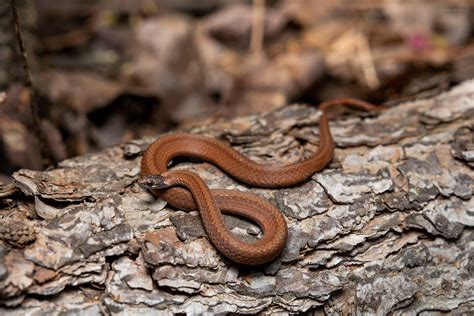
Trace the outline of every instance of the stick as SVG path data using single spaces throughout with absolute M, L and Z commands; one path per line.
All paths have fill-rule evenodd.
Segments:
M 15 0 L 10 0 L 11 9 L 15 30 L 17 40 L 20 52 L 23 69 L 25 73 L 25 84 L 31 95 L 30 108 L 32 118 L 32 122 L 33 128 L 38 138 L 40 149 L 40 157 L 41 163 L 44 169 L 45 168 L 52 163 L 50 157 L 48 153 L 48 144 L 44 135 L 41 128 L 41 121 L 38 108 L 37 101 L 37 95 L 34 88 L 32 80 L 31 73 L 28 62 L 26 49 L 25 48 L 20 24 L 17 10 Z

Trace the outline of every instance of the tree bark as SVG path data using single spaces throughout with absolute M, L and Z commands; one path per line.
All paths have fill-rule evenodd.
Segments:
M 332 119 L 331 127 L 337 146 L 333 163 L 301 185 L 280 189 L 256 189 L 237 182 L 210 164 L 185 162 L 179 167 L 195 171 L 213 188 L 226 188 L 252 192 L 270 200 L 281 209 L 288 222 L 289 240 L 281 256 L 271 264 L 256 268 L 240 267 L 223 258 L 207 240 L 197 212 L 186 213 L 169 207 L 138 187 L 140 155 L 153 139 L 139 140 L 98 153 L 63 161 L 56 169 L 43 172 L 20 170 L 13 175 L 16 184 L 0 186 L 0 237 L 0 282 L 1 312 L 17 314 L 52 313 L 56 311 L 123 314 L 140 313 L 248 313 L 369 314 L 443 312 L 460 314 L 474 310 L 474 197 L 474 81 L 467 81 L 447 92 L 429 99 L 399 104 L 377 115 L 358 113 Z M 271 112 L 193 128 L 192 132 L 222 139 L 255 161 L 268 164 L 288 164 L 299 160 L 317 149 L 319 110 L 305 105 L 290 105 Z M 237 218 L 226 217 L 227 223 L 234 233 L 245 238 L 254 238 L 259 232 L 253 225 Z

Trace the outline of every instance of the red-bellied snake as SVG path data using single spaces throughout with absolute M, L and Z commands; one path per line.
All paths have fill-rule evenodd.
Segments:
M 308 158 L 296 163 L 282 166 L 257 164 L 223 142 L 203 136 L 186 133 L 177 133 L 163 136 L 152 143 L 144 153 L 141 164 L 141 178 L 139 182 L 141 186 L 150 190 L 156 195 L 178 209 L 199 210 L 203 225 L 210 241 L 222 254 L 235 262 L 247 265 L 258 265 L 266 263 L 276 258 L 284 248 L 287 238 L 287 227 L 285 219 L 279 210 L 269 202 L 252 194 L 232 190 L 216 189 L 210 190 L 200 177 L 190 171 L 168 171 L 168 165 L 175 157 L 193 157 L 212 163 L 238 180 L 257 187 L 274 188 L 286 187 L 300 183 L 306 180 L 329 164 L 333 157 L 335 145 L 330 131 L 327 109 L 338 104 L 349 105 L 369 111 L 380 110 L 380 107 L 355 99 L 337 99 L 322 103 L 319 108 L 322 112 L 319 123 L 319 132 L 320 138 L 318 150 Z M 255 242 L 245 242 L 233 235 L 226 226 L 221 213 L 241 216 L 258 224 L 263 232 L 263 237 Z

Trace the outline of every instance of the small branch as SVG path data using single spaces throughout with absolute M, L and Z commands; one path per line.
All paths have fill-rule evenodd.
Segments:
M 258 56 L 261 54 L 263 46 L 264 35 L 265 9 L 265 0 L 253 0 L 252 25 L 250 43 L 250 50 L 253 55 Z
M 33 128 L 38 138 L 40 148 L 41 162 L 44 169 L 51 164 L 47 148 L 48 148 L 48 145 L 41 128 L 41 121 L 38 108 L 37 97 L 36 90 L 34 89 L 30 70 L 27 57 L 27 53 L 25 48 L 20 24 L 17 10 L 15 0 L 10 0 L 10 4 L 15 30 L 17 40 L 20 52 L 22 65 L 25 73 L 25 84 L 31 95 L 30 108 L 32 119 Z
M 367 40 L 366 36 L 361 33 L 358 33 L 356 44 L 358 48 L 358 56 L 363 72 L 366 83 L 369 88 L 374 89 L 378 88 L 380 85 L 380 81 L 377 75 L 376 69 L 368 40 Z

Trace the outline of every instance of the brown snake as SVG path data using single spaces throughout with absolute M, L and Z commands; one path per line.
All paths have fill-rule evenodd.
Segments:
M 252 194 L 232 190 L 216 189 L 210 190 L 200 177 L 190 171 L 168 171 L 168 165 L 175 157 L 194 157 L 214 164 L 238 180 L 257 187 L 274 188 L 286 187 L 300 183 L 306 180 L 329 164 L 333 157 L 335 145 L 330 131 L 327 110 L 334 105 L 343 104 L 370 111 L 380 110 L 380 107 L 355 99 L 337 99 L 322 103 L 319 108 L 322 112 L 319 123 L 320 140 L 318 150 L 309 157 L 299 162 L 283 166 L 258 164 L 247 158 L 223 142 L 207 137 L 185 133 L 172 134 L 161 137 L 150 145 L 144 154 L 141 164 L 141 177 L 139 184 L 178 209 L 199 210 L 204 227 L 211 242 L 221 253 L 235 262 L 247 265 L 257 265 L 269 262 L 277 257 L 285 246 L 287 238 L 287 226 L 284 217 L 277 208 L 265 200 Z M 258 224 L 263 232 L 263 238 L 255 242 L 245 242 L 233 235 L 226 226 L 222 213 L 240 216 Z

